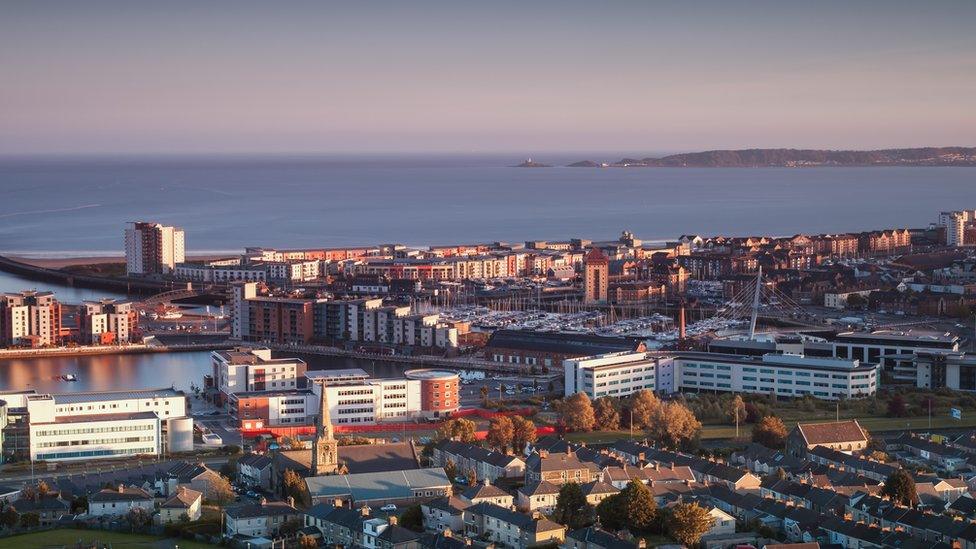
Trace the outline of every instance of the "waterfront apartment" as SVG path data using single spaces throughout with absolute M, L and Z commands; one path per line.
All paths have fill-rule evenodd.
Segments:
M 299 388 L 299 379 L 305 374 L 306 364 L 303 360 L 295 358 L 274 359 L 269 348 L 246 348 L 242 347 L 229 350 L 212 351 L 211 355 L 214 382 L 218 392 L 218 403 L 227 402 L 236 393 L 269 391 L 293 390 Z
M 853 360 L 772 353 L 757 357 L 698 352 L 679 352 L 671 354 L 645 353 L 617 353 L 564 361 L 565 394 L 569 396 L 577 392 L 586 392 L 592 399 L 604 396 L 624 396 L 642 389 L 649 389 L 664 393 L 683 391 L 727 392 L 765 394 L 793 397 L 808 395 L 827 400 L 858 398 L 875 394 L 880 380 L 880 366 Z
M 130 222 L 125 225 L 124 240 L 127 273 L 131 275 L 153 275 L 173 273 L 176 265 L 185 262 L 185 239 L 183 229 L 151 222 Z
M 266 342 L 272 344 L 309 344 L 316 342 L 335 344 L 358 342 L 363 346 L 456 349 L 458 345 L 458 328 L 440 321 L 439 314 L 415 314 L 407 307 L 384 306 L 382 299 L 331 299 L 285 295 L 259 295 L 257 283 L 235 284 L 232 291 L 232 337 L 243 341 Z
M 187 403 L 185 394 L 170 388 L 144 390 L 53 394 L 31 394 L 24 396 L 27 424 L 19 426 L 27 430 L 29 458 L 33 461 L 58 461 L 87 460 L 138 455 L 160 456 L 165 453 L 192 450 L 192 419 L 187 416 Z
M 123 302 L 113 299 L 104 299 L 99 301 L 85 301 L 79 308 L 78 317 L 79 343 L 85 345 L 106 345 L 131 343 L 138 333 L 138 314 L 130 302 Z
M 39 347 L 55 345 L 61 341 L 61 305 L 52 292 L 25 291 L 18 293 L 8 293 L 0 294 L 0 347 Z

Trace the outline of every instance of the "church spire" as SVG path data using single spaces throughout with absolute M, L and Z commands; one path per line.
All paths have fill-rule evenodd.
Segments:
M 312 474 L 316 476 L 334 474 L 338 471 L 337 441 L 335 440 L 329 410 L 327 391 L 327 387 L 324 380 L 319 379 L 314 382 L 320 386 L 320 403 L 319 412 L 316 422 L 316 428 L 312 456 Z

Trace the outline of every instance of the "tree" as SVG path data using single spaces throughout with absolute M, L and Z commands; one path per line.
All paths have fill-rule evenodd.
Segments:
M 399 524 L 404 527 L 416 532 L 424 532 L 423 513 L 419 505 L 414 505 L 407 508 L 402 514 L 399 519 Z
M 570 482 L 565 484 L 560 488 L 553 515 L 553 520 L 566 526 L 571 530 L 581 528 L 592 523 L 593 510 L 587 501 L 579 484 L 575 482 Z
M 238 473 L 238 460 L 234 458 L 230 458 L 229 460 L 222 465 L 219 470 L 220 474 L 221 474 L 228 478 L 236 478 Z
M 28 512 L 20 515 L 20 526 L 24 528 L 37 528 L 40 524 L 40 517 L 38 513 L 32 512 Z
M 489 447 L 498 449 L 500 451 L 504 452 L 506 448 L 513 443 L 514 433 L 514 428 L 512 420 L 506 416 L 494 417 L 490 422 L 486 437 L 486 441 Z
M 279 529 L 279 534 L 286 537 L 291 536 L 295 534 L 300 530 L 301 530 L 304 524 L 302 518 L 294 518 L 288 520 L 281 525 Z
M 731 419 L 736 428 L 736 438 L 739 438 L 739 425 L 745 421 L 747 415 L 745 403 L 740 395 L 736 394 L 730 403 L 728 412 Z
M 566 428 L 571 431 L 590 431 L 594 425 L 595 419 L 594 411 L 590 400 L 587 394 L 581 392 L 573 395 L 564 401 L 562 407 L 562 420 Z
M 641 429 L 649 429 L 653 426 L 655 418 L 660 415 L 661 407 L 661 402 L 652 392 L 646 389 L 642 389 L 631 396 L 630 401 L 630 407 L 632 419 L 632 426 Z
M 448 478 L 453 482 L 458 475 L 458 470 L 456 464 L 452 461 L 448 461 L 444 466 L 445 472 Z
M 50 486 L 43 480 L 38 481 L 36 488 L 38 496 L 42 498 L 48 495 L 51 491 Z
M 887 416 L 895 418 L 906 417 L 909 415 L 909 410 L 904 398 L 900 394 L 896 394 L 888 401 L 887 412 Z
M 627 527 L 633 530 L 644 532 L 648 531 L 654 523 L 657 513 L 656 502 L 652 493 L 641 481 L 631 480 L 621 493 L 625 503 L 625 516 Z
M 299 545 L 300 549 L 317 549 L 319 546 L 318 541 L 313 537 L 308 535 L 302 534 L 299 539 Z
M 679 503 L 673 507 L 668 518 L 667 523 L 670 534 L 675 540 L 689 547 L 698 544 L 702 537 L 712 526 L 714 519 L 705 508 L 701 507 L 696 503 L 687 504 Z
M 601 526 L 606 529 L 612 531 L 616 531 L 627 527 L 626 508 L 626 500 L 622 493 L 618 493 L 601 500 L 596 508 L 596 513 L 600 520 Z
M 18 524 L 20 517 L 16 510 L 11 506 L 7 506 L 0 514 L 0 523 L 6 528 L 13 528 Z
M 285 449 L 292 450 L 301 450 L 306 449 L 305 443 L 296 437 L 288 436 L 283 436 L 279 444 L 280 447 Z
M 677 447 L 697 437 L 701 429 L 701 424 L 688 407 L 676 401 L 671 401 L 660 406 L 656 416 L 651 430 L 655 437 L 668 446 Z
M 455 418 L 446 422 L 437 430 L 437 439 L 452 439 L 464 442 L 474 442 L 476 439 L 475 432 L 477 427 L 473 421 L 463 418 Z
M 480 392 L 482 400 L 483 407 L 487 407 L 488 406 L 488 402 L 489 390 L 487 386 L 483 385 L 480 390 Z
M 210 490 L 210 498 L 219 505 L 223 505 L 234 500 L 235 494 L 229 479 L 222 475 L 216 474 L 210 476 L 209 486 Z
M 601 397 L 594 402 L 594 408 L 596 427 L 601 430 L 618 430 L 620 427 L 620 415 L 612 399 L 608 397 Z
M 286 469 L 283 476 L 284 491 L 287 496 L 292 497 L 294 501 L 304 506 L 308 505 L 307 491 L 303 479 L 294 471 L 290 469 Z
M 849 309 L 861 309 L 867 304 L 867 300 L 862 296 L 858 294 L 850 294 L 846 299 L 846 307 Z
M 533 421 L 527 418 L 520 416 L 512 416 L 513 430 L 513 439 L 512 443 L 513 449 L 517 452 L 523 451 L 527 444 L 534 443 L 537 438 L 537 428 Z
M 899 469 L 891 474 L 885 481 L 880 495 L 887 497 L 893 501 L 910 507 L 914 507 L 918 503 L 919 499 L 917 494 L 915 482 L 911 475 L 903 469 Z
M 143 507 L 132 507 L 126 515 L 126 520 L 133 529 L 141 530 L 151 523 L 151 516 Z
M 70 509 L 73 514 L 80 514 L 86 512 L 88 508 L 88 500 L 86 495 L 81 495 L 83 496 L 78 496 L 72 499 Z
M 469 486 L 474 486 L 477 482 L 477 476 L 476 472 L 472 467 L 465 472 L 465 477 L 467 482 Z
M 754 427 L 752 433 L 752 441 L 772 449 L 783 448 L 787 434 L 787 430 L 782 420 L 774 416 L 766 416 L 759 421 Z
M 786 470 L 782 467 L 778 467 L 775 472 L 776 479 L 780 481 L 782 481 L 786 480 L 788 475 L 787 474 Z

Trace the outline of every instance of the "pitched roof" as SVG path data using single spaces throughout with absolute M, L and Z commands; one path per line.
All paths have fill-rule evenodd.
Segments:
M 560 490 L 560 487 L 548 481 L 540 481 L 526 484 L 518 489 L 519 492 L 527 496 L 541 495 L 554 494 L 558 494 Z
M 527 330 L 495 330 L 486 344 L 486 348 L 517 349 L 541 352 L 559 353 L 568 355 L 587 356 L 626 351 L 637 351 L 640 347 L 641 341 L 635 338 L 619 337 L 610 337 L 582 334 L 567 334 L 555 332 L 538 332 Z
M 413 470 L 307 477 L 305 481 L 312 498 L 348 496 L 357 501 L 365 501 L 379 499 L 393 499 L 412 498 L 416 489 L 447 487 L 451 484 L 442 467 Z
M 135 501 L 146 500 L 152 500 L 154 497 L 144 490 L 134 486 L 123 486 L 117 489 L 104 489 L 94 494 L 89 497 L 89 502 Z
M 599 547 L 605 549 L 637 549 L 637 544 L 623 540 L 608 532 L 597 527 L 592 526 L 571 531 L 567 533 L 567 537 L 584 543 L 588 547 Z
M 172 497 L 162 504 L 162 508 L 189 508 L 202 497 L 202 493 L 198 491 L 190 489 L 182 488 Z
M 482 498 L 511 497 L 511 494 L 493 485 L 478 484 L 467 488 L 460 495 L 471 501 Z
M 272 462 L 271 458 L 265 455 L 249 453 L 238 459 L 238 465 L 246 465 L 258 469 L 264 469 L 271 466 Z
M 856 420 L 847 420 L 846 421 L 810 424 L 798 424 L 797 428 L 807 445 L 830 444 L 835 444 L 847 442 L 867 442 L 867 435 Z
M 601 264 L 599 263 L 607 264 L 609 263 L 609 259 L 603 251 L 598 247 L 592 247 L 589 252 L 585 255 L 583 260 L 585 264 Z
M 228 516 L 235 519 L 248 518 L 252 518 L 268 516 L 296 515 L 300 513 L 296 508 L 284 502 L 265 502 L 263 503 L 256 503 L 227 507 L 224 511 Z

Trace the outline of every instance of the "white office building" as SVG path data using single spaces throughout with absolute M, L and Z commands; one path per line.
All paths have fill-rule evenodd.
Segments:
M 863 363 L 879 364 L 884 371 L 890 372 L 893 381 L 913 384 L 922 383 L 924 387 L 926 382 L 921 382 L 914 360 L 914 355 L 919 352 L 954 352 L 959 350 L 960 341 L 958 336 L 946 332 L 880 330 L 872 332 L 847 332 L 838 334 L 832 343 L 834 357 L 857 360 Z
M 854 360 L 771 353 L 761 356 L 740 356 L 699 352 L 679 352 L 674 354 L 654 353 L 617 353 L 564 360 L 565 394 L 569 396 L 577 392 L 585 392 L 593 399 L 605 396 L 624 396 L 645 388 L 663 393 L 691 391 L 751 393 L 795 397 L 808 395 L 827 400 L 858 398 L 875 394 L 880 380 L 880 366 Z M 667 378 L 667 383 L 656 383 Z
M 325 380 L 330 413 L 333 423 L 338 425 L 349 424 L 365 424 L 399 420 L 422 415 L 421 379 L 369 379 L 364 371 L 354 369 L 335 371 L 315 371 L 306 373 L 310 386 L 315 392 L 317 404 L 322 385 L 313 382 L 320 379 Z
M 29 452 L 31 461 L 62 461 L 87 460 L 138 455 L 158 456 L 170 451 L 192 451 L 192 419 L 187 417 L 186 397 L 183 393 L 170 388 L 148 390 L 28 395 L 25 402 L 28 416 Z

